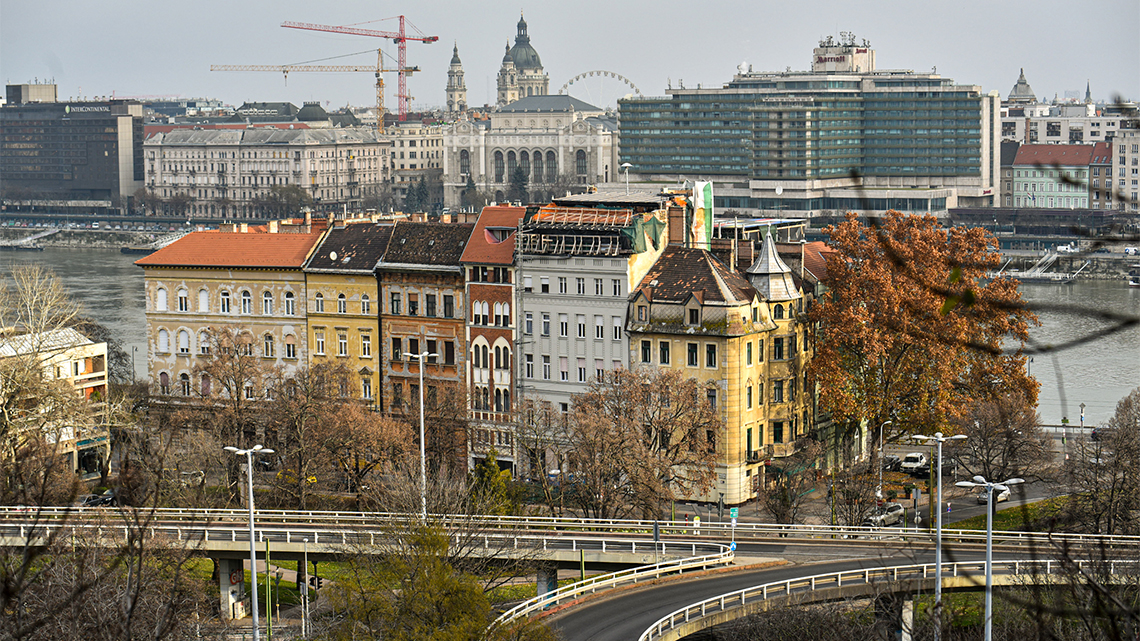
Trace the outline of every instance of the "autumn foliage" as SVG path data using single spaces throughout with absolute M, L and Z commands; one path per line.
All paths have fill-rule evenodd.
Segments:
M 1022 304 L 1016 282 L 1005 279 L 986 280 L 986 272 L 997 268 L 1000 260 L 995 239 L 980 228 L 943 228 L 933 216 L 914 216 L 891 211 L 868 227 L 850 213 L 844 222 L 824 229 L 835 252 L 827 256 L 828 291 L 809 314 L 817 330 L 816 353 L 809 371 L 819 386 L 820 404 L 841 425 L 855 426 L 865 418 L 871 426 L 892 420 L 892 433 L 949 431 L 950 419 L 961 415 L 978 398 L 1014 393 L 1035 404 L 1038 384 L 1027 375 L 1021 350 L 1036 316 Z

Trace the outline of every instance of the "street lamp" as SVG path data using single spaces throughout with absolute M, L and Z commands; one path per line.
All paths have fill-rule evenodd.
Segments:
M 405 352 L 404 357 L 409 358 L 415 358 L 419 363 L 419 381 L 420 441 L 421 485 L 421 520 L 426 523 L 426 461 L 425 438 L 424 391 L 424 373 L 425 359 L 431 357 L 438 357 L 437 353 L 424 351 L 418 354 Z
M 955 484 L 960 487 L 969 488 L 982 487 L 986 493 L 987 513 L 987 528 L 985 574 L 986 578 L 985 593 L 985 618 L 984 637 L 985 641 L 992 641 L 992 538 L 994 503 L 993 491 L 997 489 L 999 493 L 1008 489 L 1008 485 L 1024 483 L 1022 478 L 1014 478 L 998 483 L 991 483 L 981 476 L 974 476 L 972 481 L 960 481 Z
M 309 608 L 308 581 L 308 572 L 307 549 L 308 537 L 304 537 L 304 550 L 303 557 L 305 582 L 300 585 L 302 600 L 302 637 L 308 639 L 308 612 Z
M 632 166 L 631 163 L 626 162 L 621 164 L 620 167 L 624 170 L 625 174 L 625 190 L 627 196 L 629 193 L 629 170 Z
M 932 436 L 920 435 L 913 435 L 912 438 L 922 441 L 933 441 L 937 443 L 937 483 L 936 508 L 936 574 L 935 597 L 935 640 L 938 641 L 941 637 L 941 618 L 942 600 L 941 596 L 942 590 L 941 580 L 942 574 L 942 553 L 941 542 L 942 520 L 941 500 L 942 496 L 942 444 L 946 441 L 967 439 L 966 435 L 945 436 L 939 431 Z
M 883 432 L 883 428 L 888 424 L 893 424 L 893 420 L 888 420 L 880 425 L 879 432 L 880 441 L 878 467 L 879 467 L 878 474 L 879 475 L 878 486 L 876 492 L 877 499 L 881 500 L 883 496 L 882 491 L 883 461 L 883 449 L 884 445 Z
M 253 455 L 258 453 L 265 454 L 271 454 L 275 451 L 258 444 L 251 448 L 241 449 L 231 446 L 225 446 L 224 449 L 238 456 L 245 456 L 247 460 L 247 472 L 250 542 L 252 623 L 254 641 L 259 641 L 259 626 L 257 586 L 255 524 L 255 515 L 252 466 Z

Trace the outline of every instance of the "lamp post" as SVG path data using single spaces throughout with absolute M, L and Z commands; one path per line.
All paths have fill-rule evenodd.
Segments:
M 627 196 L 629 193 L 629 170 L 632 166 L 631 163 L 626 162 L 621 164 L 620 167 L 624 170 L 625 176 L 625 192 Z
M 1084 403 L 1079 404 L 1080 410 L 1080 426 L 1082 430 L 1082 435 L 1083 433 L 1085 416 L 1085 412 L 1086 404 Z
M 251 605 L 253 637 L 254 641 L 259 641 L 259 626 L 257 586 L 255 524 L 255 515 L 252 466 L 253 455 L 257 453 L 271 454 L 275 451 L 258 444 L 251 448 L 241 449 L 231 446 L 225 446 L 224 449 L 238 456 L 245 456 L 247 460 L 247 471 L 249 518 L 251 577 Z
M 893 424 L 893 420 L 888 420 L 881 424 L 879 430 L 880 444 L 879 448 L 878 475 L 879 476 L 876 494 L 877 499 L 881 500 L 883 496 L 882 492 L 883 460 L 882 462 L 884 442 L 883 437 L 883 428 L 888 424 Z
M 420 424 L 420 451 L 421 473 L 421 520 L 426 523 L 426 465 L 425 432 L 424 393 L 424 377 L 425 359 L 429 357 L 438 357 L 437 353 L 424 351 L 418 354 L 404 352 L 405 358 L 415 358 L 419 363 L 419 402 Z
M 941 544 L 942 518 L 941 502 L 942 494 L 941 490 L 942 484 L 942 444 L 946 441 L 967 439 L 966 435 L 945 436 L 939 431 L 932 436 L 920 435 L 913 435 L 912 438 L 922 441 L 933 441 L 937 443 L 937 469 L 936 520 L 936 577 L 934 610 L 935 614 L 935 640 L 938 641 L 941 637 L 942 587 L 941 583 L 942 571 L 942 549 Z
M 960 481 L 955 484 L 960 487 L 969 488 L 982 487 L 986 493 L 987 513 L 987 528 L 985 572 L 986 581 L 985 590 L 985 616 L 984 637 L 985 641 L 992 641 L 992 536 L 994 505 L 993 489 L 996 489 L 1000 492 L 1007 490 L 1009 485 L 1024 483 L 1022 478 L 1014 478 L 998 483 L 987 482 L 983 476 L 974 476 L 972 481 Z
M 302 608 L 302 637 L 308 639 L 308 612 L 309 606 L 308 583 L 308 572 L 307 549 L 308 537 L 303 538 L 304 548 L 303 558 L 305 582 L 301 584 Z

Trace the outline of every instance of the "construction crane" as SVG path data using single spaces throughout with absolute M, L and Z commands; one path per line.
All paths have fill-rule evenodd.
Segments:
M 289 72 L 355 72 L 374 73 L 376 80 L 376 98 L 377 130 L 378 134 L 384 134 L 384 82 L 381 74 L 399 70 L 387 70 L 383 68 L 382 50 L 377 50 L 378 58 L 376 67 L 348 65 L 211 65 L 210 71 L 243 71 L 266 72 L 281 72 L 287 80 Z M 409 73 L 420 70 L 417 67 L 404 70 Z
M 428 44 L 439 41 L 438 36 L 427 36 L 422 34 L 418 36 L 408 36 L 405 31 L 405 15 L 398 15 L 399 31 L 395 32 L 365 29 L 349 26 L 334 26 L 305 23 L 291 22 L 287 21 L 282 23 L 282 27 L 344 34 L 386 38 L 394 41 L 398 47 L 398 71 L 399 75 L 398 94 L 398 118 L 401 122 L 407 119 L 409 97 L 407 93 L 406 77 L 415 69 L 409 69 L 406 64 L 406 41 L 418 41 Z

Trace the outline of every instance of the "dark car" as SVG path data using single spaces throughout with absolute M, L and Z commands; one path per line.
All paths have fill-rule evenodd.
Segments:
M 1113 431 L 1112 428 L 1098 427 L 1092 429 L 1090 436 L 1091 440 L 1098 441 L 1111 436 Z
M 898 455 L 884 455 L 882 458 L 882 469 L 885 471 L 900 471 L 901 459 Z
M 83 496 L 78 503 L 79 507 L 95 507 L 112 506 L 116 505 L 116 499 L 114 490 L 108 489 L 104 493 L 87 495 Z

